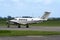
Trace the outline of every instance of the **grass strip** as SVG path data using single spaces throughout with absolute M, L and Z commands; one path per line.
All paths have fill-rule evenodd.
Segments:
M 60 35 L 60 32 L 52 31 L 37 31 L 25 30 L 0 30 L 0 36 L 42 36 L 40 35 L 44 36 L 47 35 L 45 36 L 52 35 Z
M 47 21 L 45 22 L 33 24 L 31 25 L 34 26 L 60 26 L 60 21 Z

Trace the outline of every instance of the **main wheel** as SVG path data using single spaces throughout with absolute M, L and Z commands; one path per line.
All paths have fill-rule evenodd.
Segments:
M 21 28 L 20 24 L 18 24 L 18 28 Z
M 29 28 L 29 26 L 30 25 L 26 24 L 26 28 Z

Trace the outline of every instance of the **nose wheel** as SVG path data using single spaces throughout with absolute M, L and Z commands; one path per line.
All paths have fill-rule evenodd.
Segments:
M 8 29 L 10 27 L 9 23 L 8 25 Z
M 7 22 L 8 26 L 7 24 L 8 29 L 10 26 L 10 22 Z

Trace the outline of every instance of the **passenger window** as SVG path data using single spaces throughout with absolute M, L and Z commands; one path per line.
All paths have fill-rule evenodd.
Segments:
M 27 19 L 26 20 L 27 22 Z
M 32 20 L 33 22 L 33 19 Z
M 20 20 L 20 19 L 19 18 L 19 20 Z

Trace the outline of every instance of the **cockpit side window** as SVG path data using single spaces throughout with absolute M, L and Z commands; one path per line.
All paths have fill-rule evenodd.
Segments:
M 13 19 L 16 20 L 18 19 Z

